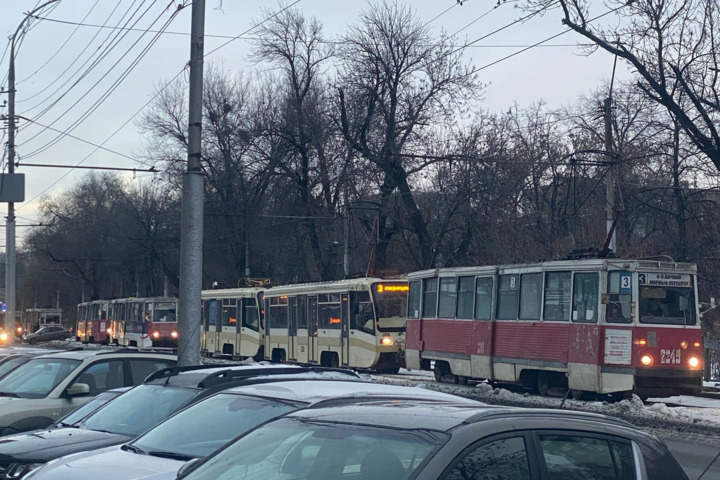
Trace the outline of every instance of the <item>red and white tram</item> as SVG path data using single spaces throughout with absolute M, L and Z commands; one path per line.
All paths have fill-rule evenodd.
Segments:
M 100 300 L 78 304 L 78 335 L 82 341 L 92 343 L 114 343 L 119 345 L 145 347 L 177 347 L 178 332 L 177 327 L 177 299 L 173 297 L 163 297 L 141 298 L 132 297 L 112 300 Z
M 585 392 L 622 395 L 633 391 L 642 397 L 697 392 L 702 388 L 702 345 L 697 293 L 697 270 L 695 264 L 658 261 L 610 259 L 581 259 L 530 264 L 436 269 L 411 273 L 406 340 L 406 362 L 409 369 L 429 369 L 432 361 L 436 380 L 450 379 L 463 383 L 469 378 L 525 385 L 545 394 L 551 390 L 571 393 L 577 398 Z

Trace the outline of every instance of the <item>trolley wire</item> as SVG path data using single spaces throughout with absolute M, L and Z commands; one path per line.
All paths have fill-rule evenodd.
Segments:
M 98 100 L 69 126 L 63 131 L 68 133 L 71 132 L 79 126 L 101 106 L 138 65 L 141 61 L 160 38 L 160 34 L 156 34 L 135 58 L 131 63 L 101 96 Z M 25 158 L 29 158 L 45 151 L 59 142 L 64 136 L 60 135 L 44 145 L 25 155 Z M 176 9 L 162 28 L 167 28 L 177 15 L 180 9 Z M 90 89 L 90 91 L 94 90 L 112 71 L 112 69 L 100 78 Z M 124 59 L 139 42 L 139 38 L 123 55 L 120 60 Z M 75 106 L 73 106 L 51 123 L 51 125 L 55 123 L 69 112 Z M 41 132 L 27 140 L 30 141 L 40 135 Z M 39 115 L 32 118 L 35 120 L 43 115 Z M 153 23 L 159 21 L 158 17 Z

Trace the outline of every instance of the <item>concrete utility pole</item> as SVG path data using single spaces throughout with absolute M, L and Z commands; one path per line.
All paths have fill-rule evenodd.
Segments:
M 5 298 L 6 310 L 4 318 L 6 331 L 15 331 L 16 295 L 16 248 L 15 213 L 14 201 L 9 201 L 8 206 L 8 214 L 6 218 L 6 253 L 5 276 Z M 15 44 L 18 35 L 22 30 L 26 22 L 34 13 L 59 0 L 50 0 L 28 13 L 16 30 L 11 39 L 9 62 L 8 83 L 8 175 L 13 176 L 15 169 L 15 132 L 16 128 L 15 119 Z M 9 342 L 14 341 L 14 335 L 9 335 Z
M 614 163 L 608 166 L 608 171 L 606 179 L 606 233 L 609 237 L 608 247 L 608 251 L 616 253 L 616 237 L 614 225 L 615 219 L 615 190 L 614 186 L 615 168 Z M 611 108 L 611 97 L 607 97 L 604 102 L 603 115 L 604 113 L 605 135 L 605 148 L 610 163 L 615 161 L 612 151 L 613 146 L 612 137 Z
M 202 311 L 201 303 L 204 187 L 204 180 L 201 170 L 201 146 L 204 38 L 205 0 L 195 0 L 192 5 L 192 12 L 189 99 L 188 150 L 188 167 L 183 179 L 183 189 L 181 227 L 180 276 L 178 324 L 179 343 L 178 356 L 178 365 L 182 366 L 200 363 L 200 343 Z

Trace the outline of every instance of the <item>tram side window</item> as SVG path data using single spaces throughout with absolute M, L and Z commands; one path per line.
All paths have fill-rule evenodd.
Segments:
M 268 312 L 269 316 L 268 323 L 269 328 L 288 328 L 288 301 L 287 297 L 272 297 L 270 299 Z
M 218 308 L 217 307 L 218 301 L 215 299 L 207 300 L 207 310 L 206 325 L 215 327 L 216 323 L 217 315 Z
M 517 274 L 500 275 L 499 280 L 497 300 L 497 307 L 496 318 L 500 320 L 513 320 L 517 319 L 518 313 L 519 287 L 520 276 Z
M 351 292 L 351 328 L 361 330 L 370 333 L 374 333 L 375 328 L 374 321 L 374 314 L 369 291 L 359 291 L 357 292 Z
M 423 290 L 423 304 L 422 313 L 423 317 L 436 317 L 437 313 L 437 300 L 438 278 L 428 278 L 423 280 L 424 287 Z
M 599 278 L 598 273 L 575 273 L 574 278 L 573 309 L 572 318 L 573 322 L 596 323 L 598 319 L 599 287 Z
M 546 275 L 545 292 L 544 311 L 544 319 L 555 321 L 570 321 L 571 290 L 571 282 L 572 276 L 571 272 L 548 272 Z
M 237 308 L 235 299 L 224 299 L 222 307 L 222 327 L 230 327 L 237 326 Z
M 525 320 L 540 320 L 540 311 L 542 296 L 542 273 L 534 274 L 522 274 L 521 279 L 520 304 L 520 313 L 519 318 Z
M 440 279 L 440 287 L 438 307 L 438 316 L 442 318 L 455 318 L 455 307 L 457 295 L 457 279 L 454 277 L 446 277 Z
M 257 306 L 256 298 L 242 298 L 242 306 L 244 314 L 242 318 L 243 327 L 249 328 L 253 330 L 258 331 L 259 327 L 259 314 Z
M 493 279 L 494 278 L 488 277 L 476 278 L 475 291 L 475 310 L 474 319 L 480 319 L 487 320 L 491 319 L 492 311 Z
M 341 329 L 341 306 L 339 294 L 320 294 L 318 297 L 319 328 L 332 329 Z
M 606 308 L 606 322 L 611 323 L 632 323 L 631 308 L 631 290 L 630 286 L 631 278 L 631 273 L 623 271 L 612 271 L 608 273 L 608 292 Z
M 475 281 L 474 277 L 458 277 L 457 308 L 456 317 L 460 319 L 472 319 L 473 317 L 474 283 Z
M 421 281 L 414 281 L 409 283 L 408 308 L 407 317 L 415 319 L 420 318 L 421 289 Z

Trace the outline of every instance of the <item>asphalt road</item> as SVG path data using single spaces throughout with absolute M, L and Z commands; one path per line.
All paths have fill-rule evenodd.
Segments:
M 708 437 L 688 439 L 680 438 L 674 436 L 670 437 L 659 436 L 667 445 L 670 450 L 681 465 L 691 480 L 716 480 L 720 479 L 720 442 L 715 438 Z

